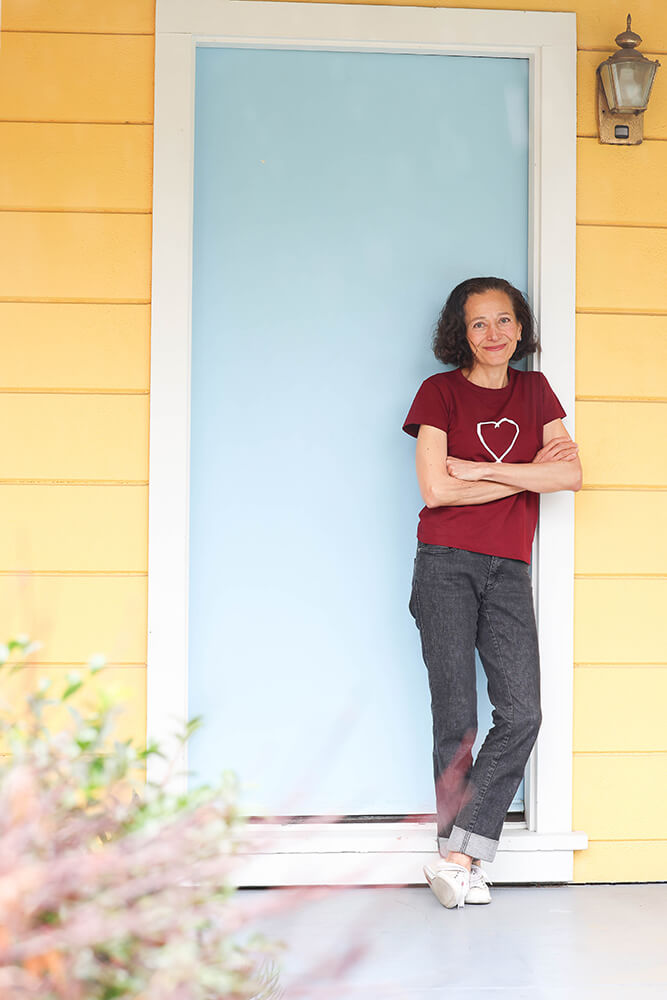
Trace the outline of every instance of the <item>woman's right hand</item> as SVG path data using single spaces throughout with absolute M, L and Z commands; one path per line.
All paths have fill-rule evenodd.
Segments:
M 576 460 L 578 456 L 578 445 L 571 438 L 564 436 L 554 437 L 547 445 L 538 450 L 531 464 L 537 464 L 547 462 L 570 461 Z

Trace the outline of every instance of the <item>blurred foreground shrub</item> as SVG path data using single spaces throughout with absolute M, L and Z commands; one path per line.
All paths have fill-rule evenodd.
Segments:
M 244 920 L 230 903 L 236 890 L 227 883 L 246 825 L 238 811 L 238 779 L 233 771 L 224 772 L 218 787 L 201 787 L 176 796 L 168 791 L 165 783 L 144 783 L 143 776 L 148 758 L 163 755 L 158 745 L 138 750 L 130 741 L 112 740 L 117 709 L 99 685 L 88 702 L 78 694 L 104 664 L 91 662 L 85 672 L 68 675 L 60 691 L 46 678 L 18 704 L 0 704 L 0 997 L 41 997 L 47 1000 L 130 1000 L 270 1000 L 280 994 L 273 955 L 284 946 L 255 933 L 242 943 L 233 937 Z M 26 659 L 38 645 L 21 636 L 0 647 L 0 693 L 5 676 L 24 668 Z M 46 721 L 55 711 L 60 723 L 53 732 Z M 197 723 L 193 722 L 181 739 L 186 740 Z

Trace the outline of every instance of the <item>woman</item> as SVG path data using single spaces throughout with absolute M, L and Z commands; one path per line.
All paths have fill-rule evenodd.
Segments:
M 432 345 L 437 359 L 460 367 L 428 377 L 419 388 L 402 428 L 417 439 L 415 469 L 425 506 L 420 513 L 410 607 L 420 633 L 423 656 L 428 671 L 433 721 L 433 756 L 440 863 L 423 870 L 438 900 L 447 908 L 491 901 L 481 862 L 494 860 L 505 816 L 520 783 L 541 723 L 539 654 L 529 567 L 540 493 L 580 489 L 582 477 L 578 449 L 561 422 L 565 412 L 542 373 L 514 370 L 508 364 L 536 351 L 538 343 L 530 308 L 519 291 L 502 278 L 471 278 L 453 289 L 440 315 Z M 471 749 L 477 732 L 475 647 L 479 652 L 488 682 L 494 722 L 473 764 Z

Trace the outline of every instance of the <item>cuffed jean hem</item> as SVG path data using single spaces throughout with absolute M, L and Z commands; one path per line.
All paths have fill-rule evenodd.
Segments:
M 477 858 L 490 862 L 494 860 L 499 841 L 454 826 L 449 837 L 438 837 L 438 843 L 439 853 L 444 857 L 450 851 L 468 854 L 473 858 Z

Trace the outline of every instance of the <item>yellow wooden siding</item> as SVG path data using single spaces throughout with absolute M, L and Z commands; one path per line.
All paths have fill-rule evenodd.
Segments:
M 151 240 L 151 215 L 51 212 L 0 212 L 0 245 L 12 248 L 12 253 L 6 256 L 0 271 L 0 298 L 25 300 L 114 301 L 146 302 L 150 300 Z
M 667 692 L 667 665 L 617 664 L 577 665 L 574 675 L 574 729 L 573 748 L 576 753 L 605 753 L 653 751 L 667 752 L 667 728 L 664 723 L 665 692 Z
M 155 0 L 77 0 L 2 0 L 2 26 L 5 31 L 35 31 L 121 33 L 143 33 L 151 35 L 154 31 Z
M 102 652 L 110 663 L 145 665 L 147 636 L 147 592 L 145 575 L 32 573 L 17 575 L 0 573 L 0 606 L 3 611 L 2 625 L 8 636 L 24 632 L 44 643 L 43 648 L 31 658 L 34 662 L 59 664 L 86 663 L 92 655 Z
M 0 143 L 4 167 L 0 184 L 0 241 L 7 249 L 0 278 L 1 418 L 13 433 L 2 435 L 0 501 L 3 523 L 13 524 L 0 543 L 0 606 L 3 610 L 3 639 L 22 631 L 45 643 L 34 659 L 55 677 L 99 651 L 117 666 L 100 675 L 98 684 L 124 687 L 125 708 L 116 733 L 144 741 L 146 716 L 148 396 L 149 366 L 154 16 L 154 0 L 104 0 L 93 4 L 79 0 L 4 0 L 0 62 Z M 28 684 L 39 674 L 34 670 L 23 675 Z
M 574 658 L 577 663 L 667 663 L 667 575 L 660 578 L 604 577 L 591 578 L 579 577 L 575 580 Z M 613 526 L 610 525 L 610 544 L 613 537 Z M 653 739 L 647 732 L 647 741 Z
M 653 316 L 581 313 L 577 317 L 576 354 L 576 391 L 578 399 L 619 397 L 667 400 L 667 315 Z
M 602 144 L 595 138 L 579 138 L 577 142 L 577 221 L 581 224 L 607 224 L 609 220 L 619 223 L 638 226 L 667 226 L 667 200 L 664 196 L 664 183 L 667 176 L 667 142 L 644 142 L 637 146 L 617 146 Z M 645 181 L 635 185 L 628 185 L 628 176 L 640 171 Z
M 19 302 L 0 302 L 0 339 L 2 346 L 2 365 L 0 369 L 0 388 L 5 389 L 80 390 L 84 389 L 148 391 L 150 352 L 150 305 Z
M 147 549 L 148 487 L 143 485 L 134 487 L 83 485 L 0 485 L 0 523 L 12 526 L 12 530 L 0 533 L 0 565 L 6 571 L 30 571 L 65 570 L 71 572 L 147 572 Z
M 142 395 L 102 394 L 64 394 L 14 393 L 0 393 L 0 426 L 14 430 L 0 436 L 0 466 L 3 480 L 111 480 L 147 482 L 148 475 L 148 398 Z
M 123 122 L 152 122 L 153 65 L 154 39 L 150 36 L 3 32 L 0 65 L 0 121 Z
M 664 279 L 667 248 L 665 229 L 667 211 L 662 193 L 667 144 L 650 140 L 667 138 L 667 88 L 657 86 L 644 120 L 646 141 L 639 147 L 604 147 L 595 138 L 578 140 L 577 193 L 577 303 L 580 313 L 577 324 L 577 437 L 582 444 L 586 484 L 626 486 L 623 490 L 585 490 L 576 497 L 575 602 L 574 768 L 573 824 L 589 833 L 589 849 L 575 853 L 575 881 L 658 880 L 667 876 L 667 808 L 654 789 L 664 787 L 667 768 L 666 748 L 661 708 L 667 695 L 667 644 L 663 618 L 667 590 L 667 534 L 663 527 L 667 510 L 667 466 L 662 445 L 667 423 L 666 401 L 667 315 L 667 302 Z M 596 137 L 595 74 L 599 53 L 578 53 L 578 135 Z M 646 23 L 641 25 L 634 10 L 634 24 L 647 41 L 666 37 L 660 20 L 667 8 L 646 10 Z M 613 398 L 650 401 L 618 403 Z M 652 486 L 652 490 L 632 490 L 632 486 Z
M 578 574 L 664 574 L 667 566 L 667 530 L 658 530 L 658 526 L 667 524 L 667 491 L 597 490 L 582 490 L 575 497 L 576 522 L 575 541 L 575 561 Z
M 577 304 L 579 309 L 590 309 L 626 313 L 642 313 L 667 312 L 667 228 L 643 228 L 609 225 L 605 226 L 578 226 L 577 231 Z
M 575 852 L 575 864 L 574 881 L 583 883 L 592 882 L 648 882 L 664 880 L 664 873 L 667 869 L 667 840 L 621 840 L 590 840 L 588 850 Z
M 578 401 L 576 408 L 576 437 L 579 443 L 584 470 L 584 485 L 604 485 L 667 486 L 667 449 L 663 446 L 667 436 L 667 406 L 662 402 Z
M 3 157 L 3 169 L 0 173 L 0 209 L 74 211 L 150 212 L 152 201 L 152 125 L 115 125 L 15 122 L 0 123 L 0 147 Z
M 628 754 L 607 752 L 598 754 L 574 754 L 574 782 L 573 815 L 574 829 L 585 829 L 592 840 L 608 840 L 613 838 L 621 840 L 651 840 L 665 838 L 665 810 L 664 795 L 659 793 L 667 786 L 667 752 L 647 752 Z M 658 872 L 653 874 L 654 879 L 661 877 Z

